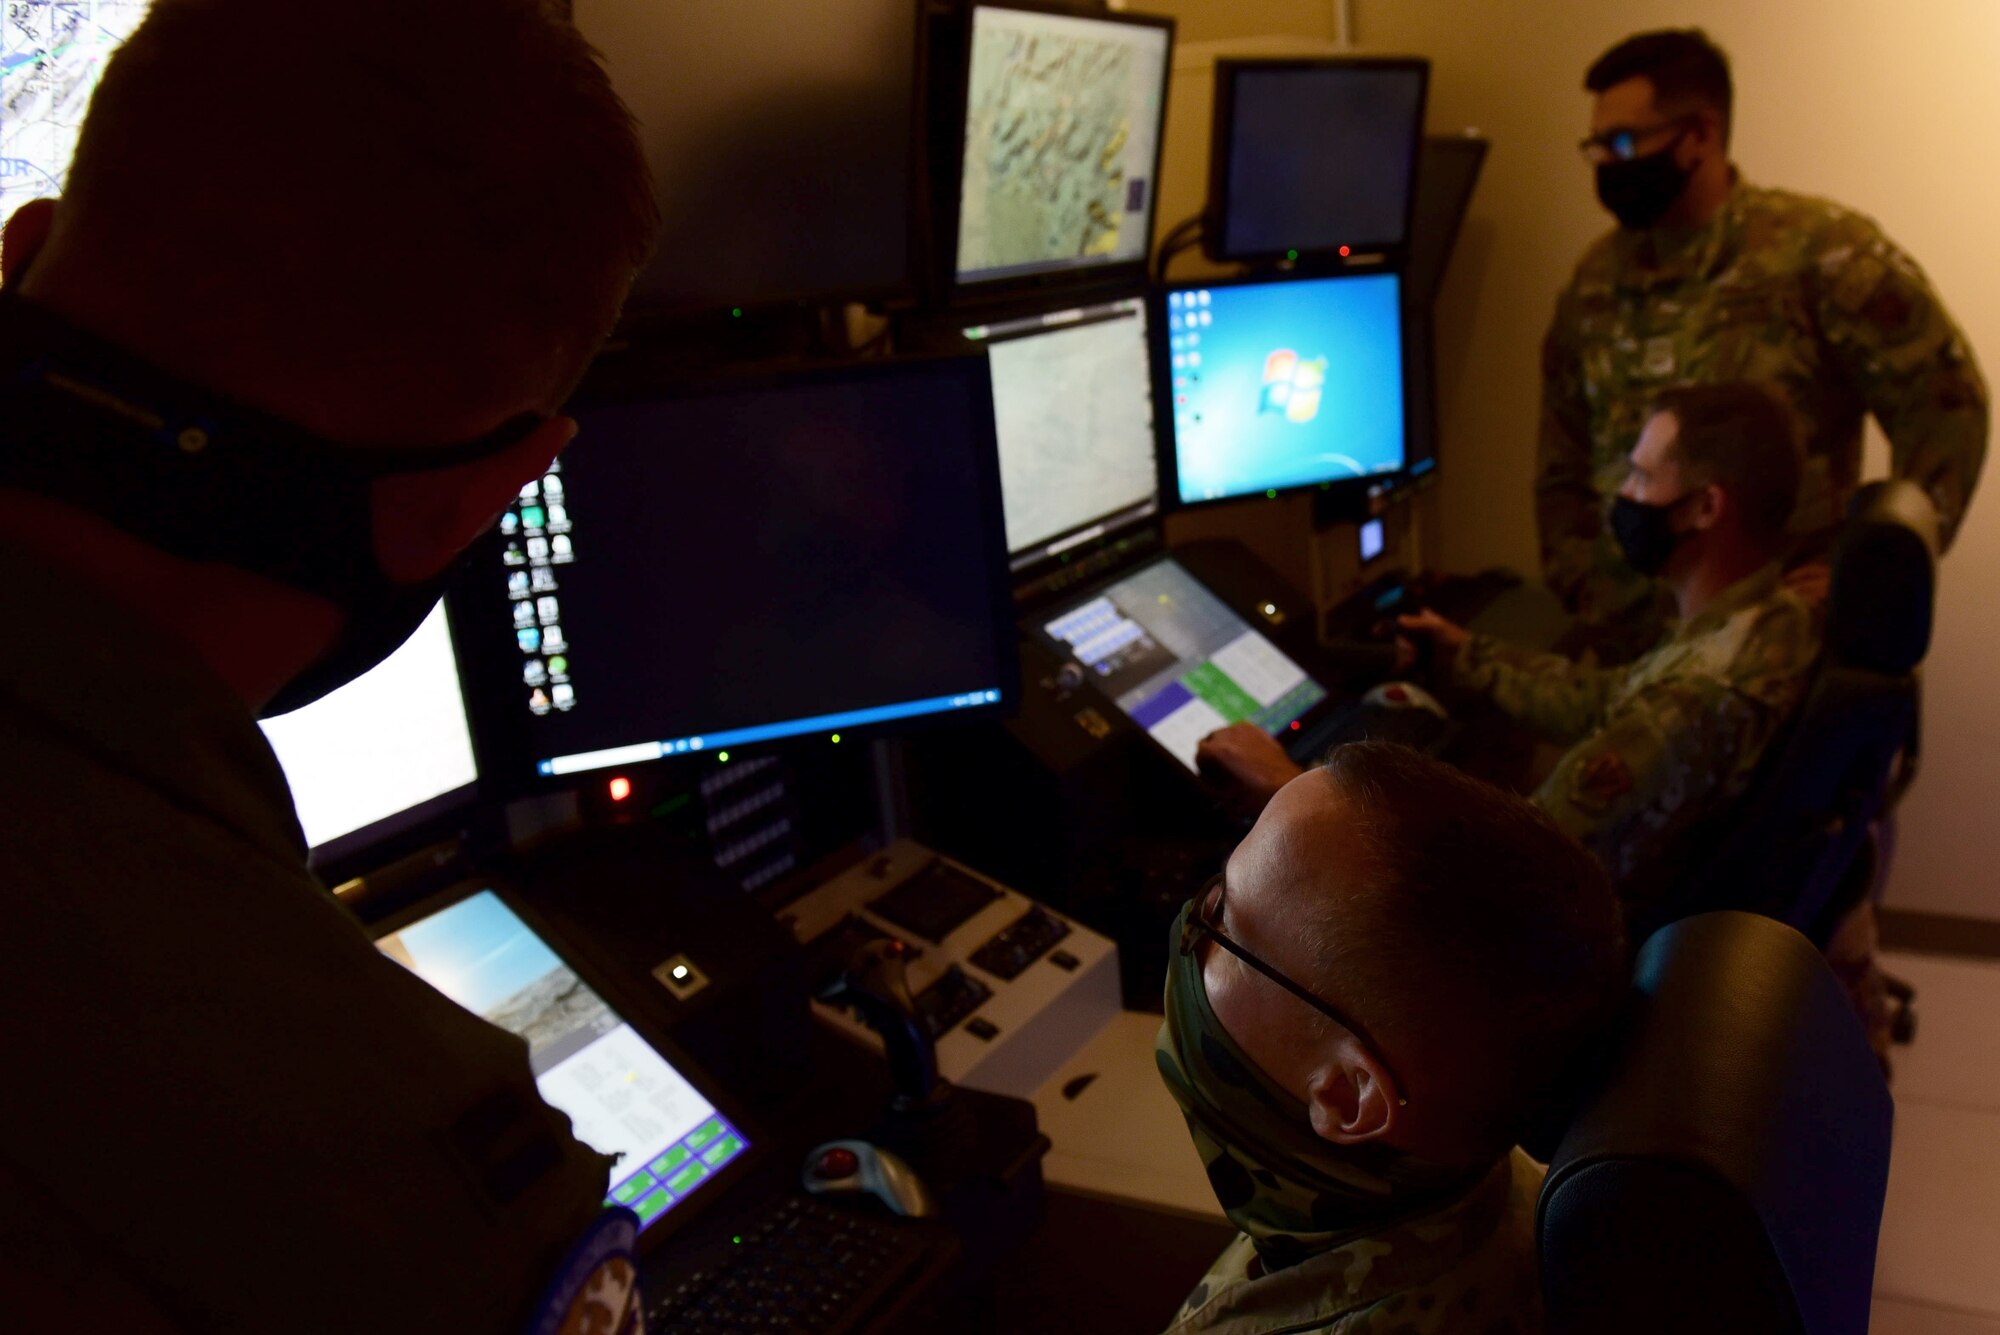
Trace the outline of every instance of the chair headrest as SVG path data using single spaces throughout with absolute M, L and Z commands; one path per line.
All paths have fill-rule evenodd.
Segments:
M 1865 486 L 1857 495 L 1833 549 L 1824 646 L 1831 661 L 1890 675 L 1908 674 L 1925 658 L 1931 638 L 1940 530 L 1937 512 L 1925 492 L 1912 482 L 1894 479 Z
M 1701 1193 L 1709 1217 L 1738 1216 L 1743 1237 L 1761 1236 L 1806 1332 L 1864 1331 L 1888 1164 L 1891 1106 L 1885 1082 L 1843 990 L 1812 943 L 1780 922 L 1745 912 L 1714 912 L 1685 919 L 1656 932 L 1639 952 L 1632 1007 L 1608 1080 L 1575 1118 L 1551 1162 L 1537 1211 L 1551 1317 L 1564 1307 L 1566 1287 L 1590 1255 L 1637 1269 L 1660 1266 L 1688 1250 L 1685 1201 Z M 1671 1276 L 1633 1273 L 1605 1293 L 1671 1293 Z M 1638 1208 L 1636 1197 L 1657 1197 L 1656 1208 Z

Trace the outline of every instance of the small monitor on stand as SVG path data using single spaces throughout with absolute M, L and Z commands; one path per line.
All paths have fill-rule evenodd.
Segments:
M 1216 62 L 1210 189 L 1203 244 L 1216 260 L 1276 260 L 1400 249 L 1408 238 L 1419 141 L 1423 128 L 1428 62 L 1419 59 L 1333 58 L 1310 60 L 1220 60 Z
M 403 645 L 370 672 L 308 706 L 264 721 L 261 725 L 286 774 L 303 830 L 316 862 L 326 869 L 362 870 L 375 852 L 387 859 L 395 846 L 408 843 L 470 806 L 476 794 L 479 772 L 445 603 L 441 602 Z
M 1137 295 L 1087 307 L 1069 307 L 967 329 L 967 336 L 989 348 L 1010 563 L 1017 573 L 1079 553 L 1154 517 L 1158 511 L 1158 470 L 1146 301 Z
M 1161 382 L 1172 390 L 1167 433 L 1175 494 L 1181 505 L 1345 487 L 1361 487 L 1401 471 L 1405 462 L 1404 348 L 1400 278 L 1392 272 L 1170 286 L 1163 295 L 1164 328 L 1154 334 Z
M 1143 278 L 1152 238 L 1173 29 L 1171 20 L 1110 13 L 1086 17 L 1006 4 L 977 3 L 970 13 L 952 283 L 961 294 L 1051 284 Z
M 723 759 L 748 747 L 804 737 L 849 744 L 870 733 L 996 716 L 1013 704 L 1017 677 L 988 370 L 984 356 L 848 365 L 678 386 L 641 375 L 616 387 L 605 371 L 570 409 L 580 426 L 577 445 L 510 508 L 470 580 L 482 661 L 499 665 L 481 697 L 511 777 L 548 780 L 669 758 Z

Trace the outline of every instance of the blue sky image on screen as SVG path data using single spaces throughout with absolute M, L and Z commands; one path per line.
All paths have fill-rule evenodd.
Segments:
M 421 976 L 465 1009 L 481 1014 L 561 965 L 559 958 L 490 890 L 466 898 L 449 909 L 404 928 L 397 936 Z
M 1398 471 L 1404 460 L 1404 415 L 1399 290 L 1396 275 L 1381 274 L 1178 290 L 1168 295 L 1168 325 L 1178 488 L 1182 501 L 1203 501 Z

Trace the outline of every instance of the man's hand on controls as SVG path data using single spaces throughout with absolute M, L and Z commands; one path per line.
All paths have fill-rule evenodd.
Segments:
M 1304 772 L 1271 735 L 1252 722 L 1239 722 L 1206 735 L 1199 743 L 1196 754 L 1197 770 L 1239 814 L 1255 817 L 1281 788 Z
M 1415 665 L 1422 653 L 1418 640 L 1428 641 L 1431 661 L 1453 656 L 1470 637 L 1469 631 L 1427 608 L 1414 613 L 1398 617 L 1397 658 L 1397 672 L 1405 672 Z
M 1814 609 L 1823 608 L 1829 596 L 1831 575 L 1830 564 L 1825 561 L 1813 561 L 1786 571 L 1783 577 L 1783 586 Z

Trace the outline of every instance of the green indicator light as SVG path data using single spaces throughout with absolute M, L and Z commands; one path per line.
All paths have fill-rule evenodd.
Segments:
M 1296 261 L 1299 256 L 1299 252 L 1295 249 L 1290 249 L 1287 253 L 1287 260 Z
M 718 760 L 722 763 L 727 763 L 730 759 L 730 753 L 726 750 L 718 753 Z
M 741 318 L 743 314 L 743 309 L 739 307 L 734 307 L 731 311 L 732 318 Z
M 732 1236 L 732 1244 L 741 1246 L 743 1240 L 740 1235 Z
M 831 742 L 836 745 L 840 743 L 842 739 L 840 734 L 836 733 L 831 735 Z
M 1274 499 L 1277 497 L 1278 493 L 1275 489 L 1270 489 L 1266 491 L 1267 498 Z

